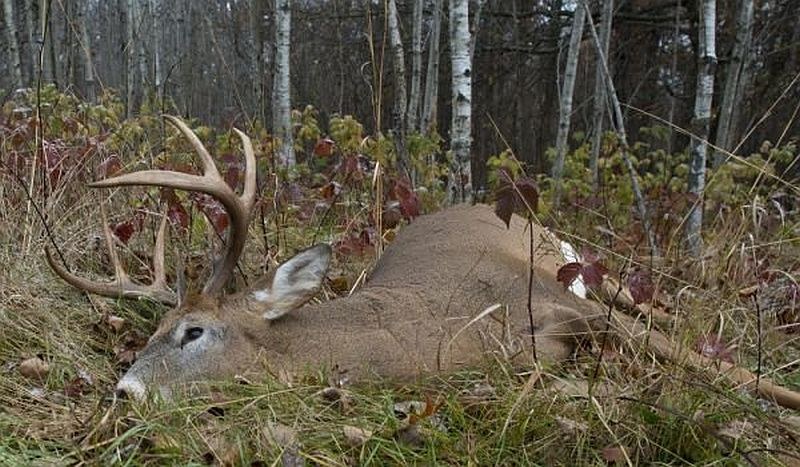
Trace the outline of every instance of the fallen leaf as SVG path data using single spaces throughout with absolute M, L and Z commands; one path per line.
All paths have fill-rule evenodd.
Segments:
M 602 449 L 602 456 L 605 461 L 611 463 L 621 463 L 626 461 L 627 456 L 626 456 L 624 447 L 620 446 L 608 446 Z
M 22 375 L 28 378 L 41 380 L 45 378 L 49 372 L 49 364 L 37 357 L 33 357 L 25 360 L 19 364 L 18 369 Z
M 357 447 L 362 445 L 368 441 L 372 436 L 373 433 L 371 431 L 356 427 L 352 426 L 346 425 L 342 427 L 342 429 L 345 439 L 348 445 L 352 447 Z
M 122 330 L 126 323 L 126 319 L 113 315 L 109 315 L 106 321 L 107 323 L 114 331 L 119 332 Z

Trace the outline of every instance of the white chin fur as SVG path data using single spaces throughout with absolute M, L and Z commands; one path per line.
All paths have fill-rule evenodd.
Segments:
M 140 401 L 145 398 L 147 391 L 146 387 L 137 379 L 128 377 L 124 377 L 116 386 L 116 391 L 123 391 L 133 399 Z

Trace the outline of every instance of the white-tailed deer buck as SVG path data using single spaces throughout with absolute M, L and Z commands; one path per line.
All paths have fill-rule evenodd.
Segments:
M 111 283 L 94 282 L 75 276 L 47 255 L 49 264 L 61 278 L 79 289 L 109 297 L 147 297 L 176 307 L 167 313 L 137 359 L 117 385 L 118 392 L 141 398 L 154 389 L 166 395 L 177 384 L 230 376 L 263 359 L 273 372 L 292 372 L 323 367 L 345 373 L 350 380 L 374 376 L 401 379 L 477 365 L 495 357 L 522 365 L 532 365 L 532 335 L 534 331 L 537 357 L 552 360 L 568 359 L 578 342 L 593 330 L 605 329 L 606 307 L 568 293 L 555 277 L 563 260 L 553 236 L 538 225 L 526 232 L 526 222 L 515 215 L 508 230 L 488 206 L 459 206 L 419 218 L 401 231 L 379 261 L 366 284 L 352 296 L 300 308 L 320 290 L 331 258 L 331 248 L 320 244 L 299 253 L 243 292 L 222 297 L 222 290 L 231 275 L 244 246 L 255 197 L 255 159 L 249 138 L 237 130 L 247 159 L 243 194 L 237 195 L 220 176 L 209 153 L 193 132 L 178 118 L 165 117 L 188 138 L 203 162 L 203 176 L 166 171 L 141 171 L 92 183 L 92 188 L 149 185 L 204 192 L 218 199 L 230 215 L 230 228 L 224 248 L 201 294 L 184 300 L 167 286 L 164 261 L 165 221 L 161 223 L 156 242 L 152 285 L 139 285 L 127 277 L 114 250 L 111 229 L 104 227 L 117 278 Z M 634 325 L 632 319 L 615 313 L 616 329 L 623 330 L 623 322 L 662 356 L 675 359 L 680 353 L 662 335 Z M 800 407 L 800 397 L 762 379 L 759 390 L 782 403 Z M 532 318 L 528 316 L 529 260 L 531 242 L 534 251 L 530 306 Z M 741 369 L 724 367 L 743 383 L 754 375 Z M 681 354 L 697 367 L 710 362 L 697 354 Z

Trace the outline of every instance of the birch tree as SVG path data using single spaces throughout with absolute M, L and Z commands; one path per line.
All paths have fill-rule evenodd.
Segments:
M 410 169 L 406 147 L 406 138 L 407 128 L 406 124 L 407 100 L 405 77 L 405 66 L 403 46 L 399 28 L 397 8 L 395 0 L 389 0 L 387 4 L 387 17 L 390 46 L 392 52 L 393 68 L 394 105 L 392 113 L 393 119 L 394 142 L 400 171 L 406 171 Z
M 598 53 L 598 59 L 596 60 L 595 81 L 593 100 L 593 128 L 590 157 L 590 170 L 592 178 L 592 185 L 595 191 L 599 188 L 599 176 L 598 163 L 604 129 L 604 123 L 608 101 L 607 100 L 606 87 L 604 83 L 603 72 L 604 65 Z M 599 30 L 600 40 L 603 56 L 608 57 L 613 20 L 614 0 L 604 0 L 602 6 L 601 24 Z
M 294 166 L 296 161 L 294 152 L 291 117 L 291 96 L 290 63 L 291 19 L 291 0 L 276 0 L 275 35 L 275 70 L 273 100 L 273 118 L 274 134 L 281 144 L 277 154 L 280 163 L 284 166 L 289 167 Z
M 14 10 L 14 0 L 3 0 L 4 12 L 4 20 L 8 43 L 9 54 L 11 59 L 10 68 L 13 86 L 18 89 L 24 86 L 22 75 L 22 63 L 21 50 L 17 38 L 17 31 Z
M 725 74 L 726 80 L 719 112 L 715 145 L 725 150 L 731 151 L 736 128 L 734 116 L 734 107 L 741 104 L 740 84 L 747 64 L 746 58 L 749 54 L 752 38 L 754 11 L 754 0 L 740 0 L 738 7 L 735 41 L 732 51 L 730 60 L 727 65 Z M 714 160 L 714 167 L 720 166 L 726 160 L 726 153 L 716 150 Z
M 559 123 L 556 144 L 556 157 L 553 168 L 554 194 L 554 207 L 558 210 L 561 195 L 563 172 L 568 144 L 568 138 L 572 113 L 573 95 L 580 49 L 580 45 L 583 32 L 585 14 L 584 1 L 578 0 L 574 14 L 563 84 L 561 90 L 560 100 Z
M 701 233 L 703 217 L 703 194 L 705 187 L 705 178 L 709 128 L 710 124 L 716 62 L 716 0 L 703 0 L 699 3 L 698 52 L 698 69 L 696 81 L 696 91 L 694 109 L 692 121 L 692 136 L 689 149 L 690 155 L 690 167 L 688 185 L 689 192 L 696 196 L 687 221 L 687 237 L 690 254 L 697 258 L 702 254 L 703 246 Z
M 422 114 L 421 131 L 426 133 L 430 132 L 436 124 L 438 96 L 440 52 L 440 41 L 443 0 L 434 0 L 431 22 L 431 28 L 428 51 L 428 59 L 426 73 L 425 89 Z
M 452 80 L 452 102 L 451 147 L 453 158 L 449 190 L 451 202 L 472 202 L 471 147 L 471 102 L 472 96 L 469 23 L 469 0 L 450 0 L 450 24 L 451 36 L 450 40 Z
M 407 118 L 407 126 L 409 131 L 416 132 L 420 130 L 419 125 L 419 112 L 421 97 L 422 53 L 422 34 L 423 12 L 425 0 L 414 0 L 413 9 L 411 44 L 411 79 Z

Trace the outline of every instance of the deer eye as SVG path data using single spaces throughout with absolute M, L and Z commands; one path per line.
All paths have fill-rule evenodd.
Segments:
M 192 341 L 196 340 L 202 336 L 204 332 L 204 329 L 200 327 L 188 327 L 185 331 L 180 343 L 181 349 L 185 345 Z

